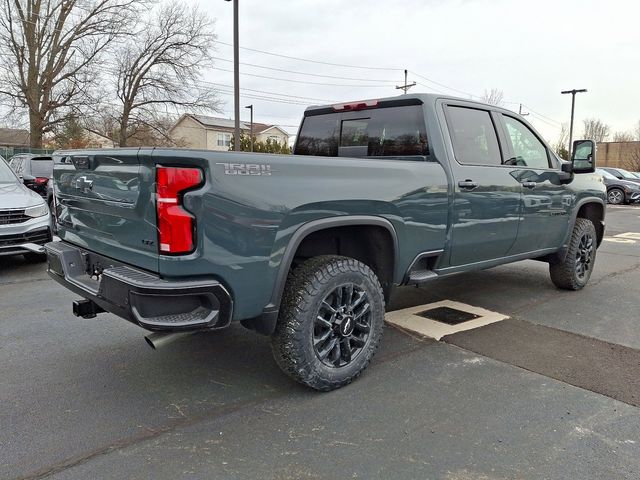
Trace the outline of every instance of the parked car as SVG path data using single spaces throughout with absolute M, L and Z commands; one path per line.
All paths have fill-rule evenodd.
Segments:
M 9 165 L 14 171 L 23 181 L 26 186 L 37 193 L 44 198 L 49 206 L 52 207 L 53 197 L 53 170 L 54 162 L 52 156 L 48 155 L 39 155 L 27 153 L 15 155 L 9 159 Z
M 23 254 L 28 261 L 46 261 L 43 245 L 52 240 L 49 208 L 42 197 L 26 187 L 4 160 L 0 160 L 0 256 Z
M 595 171 L 602 176 L 607 189 L 607 202 L 616 205 L 634 203 L 640 201 L 640 184 L 636 182 L 618 178 L 610 173 L 608 169 L 603 168 L 599 168 Z
M 548 262 L 552 282 L 559 288 L 578 291 L 588 283 L 604 232 L 606 187 L 595 171 L 595 144 L 591 141 L 575 141 L 573 162 L 562 162 L 527 121 L 507 109 L 462 99 L 420 94 L 306 109 L 293 155 L 281 155 L 165 149 L 115 149 L 57 152 L 69 160 L 54 165 L 59 241 L 47 244 L 50 277 L 85 299 L 74 303 L 74 314 L 88 319 L 106 310 L 153 332 L 146 340 L 154 346 L 189 332 L 223 329 L 233 321 L 270 336 L 277 364 L 294 379 L 317 390 L 331 390 L 351 382 L 367 367 L 382 337 L 385 303 L 397 285 L 420 284 L 442 277 L 526 259 Z
M 640 178 L 639 178 L 631 172 L 621 168 L 605 167 L 600 167 L 600 169 L 607 172 L 612 175 L 617 179 L 635 183 L 640 184 Z

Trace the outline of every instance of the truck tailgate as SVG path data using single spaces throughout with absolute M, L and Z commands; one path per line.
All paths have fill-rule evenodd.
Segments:
M 127 263 L 154 272 L 158 271 L 158 257 L 153 168 L 140 162 L 142 152 L 137 149 L 99 151 L 57 152 L 54 173 L 57 207 L 56 212 L 59 235 L 63 240 L 111 258 L 116 258 Z

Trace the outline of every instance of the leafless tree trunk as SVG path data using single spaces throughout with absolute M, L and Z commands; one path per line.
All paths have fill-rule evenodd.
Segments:
M 13 109 L 26 108 L 28 112 L 32 148 L 41 148 L 43 136 L 88 101 L 88 90 L 95 82 L 95 75 L 90 68 L 113 41 L 125 32 L 129 32 L 132 21 L 137 18 L 139 9 L 148 0 L 0 0 L 0 96 L 7 100 Z
M 497 106 L 502 106 L 504 99 L 504 95 L 503 91 L 498 89 L 493 88 L 489 91 L 485 90 L 481 98 L 482 102 Z
M 130 138 L 140 129 L 159 129 L 160 125 L 153 120 L 157 117 L 156 108 L 160 106 L 196 110 L 218 110 L 219 103 L 213 90 L 199 83 L 201 69 L 210 62 L 215 38 L 212 21 L 195 7 L 190 8 L 183 3 L 174 0 L 160 6 L 153 12 L 151 20 L 118 52 L 117 95 L 122 105 L 119 120 L 119 146 L 126 146 Z
M 587 119 L 583 121 L 584 127 L 583 138 L 592 140 L 598 143 L 604 142 L 610 134 L 610 127 L 602 122 L 600 119 Z

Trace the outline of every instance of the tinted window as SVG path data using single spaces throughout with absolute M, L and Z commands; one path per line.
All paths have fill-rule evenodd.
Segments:
M 482 165 L 501 165 L 501 156 L 496 133 L 489 111 L 460 107 L 449 107 L 450 133 L 456 158 L 460 163 Z
M 52 178 L 53 174 L 53 160 L 50 158 L 32 158 L 31 161 L 31 175 L 37 177 L 41 177 Z
M 373 156 L 396 157 L 428 155 L 428 144 L 422 108 L 418 106 L 403 106 L 372 109 L 356 112 L 332 113 L 305 117 L 298 141 L 294 153 L 300 155 L 339 156 L 349 156 L 362 157 Z
M 549 161 L 546 147 L 527 126 L 515 118 L 503 116 L 506 129 L 507 136 L 511 143 L 514 154 L 515 156 L 505 161 L 506 164 L 522 166 L 527 166 L 535 168 L 549 168 Z

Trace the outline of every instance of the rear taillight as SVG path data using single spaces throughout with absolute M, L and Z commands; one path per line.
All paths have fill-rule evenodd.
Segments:
M 44 185 L 48 183 L 49 179 L 48 177 L 36 177 L 35 179 L 35 183 L 39 185 Z
M 195 246 L 194 235 L 194 217 L 182 207 L 182 194 L 187 190 L 202 184 L 202 170 L 195 168 L 171 167 L 158 166 L 156 170 L 157 194 L 156 202 L 157 210 L 159 248 L 161 253 L 170 254 L 182 254 L 192 252 Z

